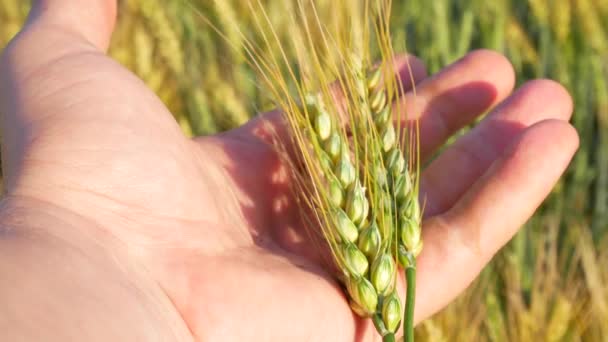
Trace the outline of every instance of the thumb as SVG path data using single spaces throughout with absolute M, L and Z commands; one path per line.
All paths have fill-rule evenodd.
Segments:
M 108 47 L 116 16 L 116 0 L 35 0 L 26 27 L 39 25 L 47 27 L 54 27 L 72 34 L 78 39 L 85 40 L 104 52 Z M 44 34 L 44 29 L 38 33 Z
M 3 168 L 5 172 L 5 181 L 9 184 L 26 153 L 25 149 L 39 134 L 42 128 L 49 128 L 48 118 L 58 110 L 59 104 L 73 106 L 75 99 L 83 98 L 84 91 L 75 89 L 75 85 L 86 83 L 100 66 L 99 59 L 104 58 L 103 51 L 108 47 L 115 20 L 117 0 L 34 0 L 30 14 L 23 29 L 4 50 L 0 59 L 0 103 Z M 76 115 L 61 115 L 66 120 L 73 119 Z M 95 65 L 97 69 L 89 67 L 85 63 Z M 95 58 L 96 63 L 90 63 Z

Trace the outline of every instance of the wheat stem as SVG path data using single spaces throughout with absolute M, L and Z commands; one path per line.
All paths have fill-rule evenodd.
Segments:
M 405 273 L 407 288 L 406 300 L 404 312 L 404 321 L 403 325 L 404 333 L 404 342 L 414 342 L 414 317 L 415 297 L 416 271 L 415 258 L 411 256 L 410 260 L 411 264 L 406 268 Z
M 383 337 L 383 342 L 395 342 L 396 340 L 395 335 L 394 333 L 390 333 L 384 336 Z

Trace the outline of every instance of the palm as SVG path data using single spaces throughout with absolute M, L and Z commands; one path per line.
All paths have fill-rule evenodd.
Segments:
M 308 243 L 280 159 L 263 137 L 264 127 L 260 120 L 219 136 L 191 140 L 184 137 L 167 109 L 137 78 L 80 38 L 64 31 L 47 28 L 43 22 L 23 33 L 7 53 L 3 66 L 4 108 L 7 114 L 4 124 L 7 193 L 11 198 L 31 200 L 33 208 L 42 202 L 85 218 L 94 234 L 110 234 L 109 248 L 121 249 L 140 266 L 150 271 L 154 282 L 162 288 L 193 335 L 203 340 L 320 340 L 345 341 L 374 335 L 367 322 L 355 319 L 340 292 L 325 271 L 312 245 Z M 498 248 L 508 240 L 542 200 L 567 163 L 576 145 L 576 137 L 566 123 L 546 119 L 568 119 L 570 112 L 569 98 L 555 83 L 532 82 L 513 95 L 481 125 L 433 161 L 423 174 L 422 185 L 428 216 L 424 224 L 425 249 L 419 260 L 418 319 L 431 315 L 464 289 Z M 472 54 L 462 62 L 417 85 L 419 97 L 408 96 L 409 112 L 420 114 L 424 155 L 428 157 L 450 134 L 508 95 L 513 84 L 511 69 L 501 56 L 484 51 Z M 548 106 L 534 101 L 534 93 L 555 98 Z M 556 141 L 548 147 L 542 141 Z M 102 46 L 107 37 L 95 43 Z M 417 79 L 423 79 L 418 66 Z M 512 220 L 499 220 L 505 214 Z

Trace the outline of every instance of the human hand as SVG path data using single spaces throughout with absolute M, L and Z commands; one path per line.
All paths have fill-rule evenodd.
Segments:
M 235 130 L 210 137 L 187 139 L 159 99 L 138 79 L 103 53 L 109 41 L 115 15 L 115 0 L 39 0 L 26 26 L 5 52 L 0 69 L 1 105 L 5 191 L 0 228 L 0 275 L 14 282 L 0 282 L 0 298 L 5 308 L 0 311 L 0 325 L 13 336 L 30 338 L 54 336 L 59 340 L 157 340 L 182 339 L 240 341 L 308 340 L 331 341 L 373 340 L 376 333 L 368 321 L 357 318 L 308 241 L 291 196 L 289 177 L 279 156 L 268 140 L 267 121 L 281 127 L 280 112 L 269 113 Z M 512 94 L 513 70 L 504 57 L 489 51 L 476 51 L 428 79 L 420 62 L 411 57 L 401 57 L 397 69 L 407 77 L 406 59 L 412 64 L 417 93 L 404 96 L 408 113 L 420 114 L 422 155 L 427 161 L 449 136 L 497 103 L 501 103 L 476 127 L 430 162 L 422 174 L 421 187 L 426 206 L 423 236 L 426 245 L 418 260 L 416 321 L 423 320 L 446 305 L 467 287 L 498 249 L 506 243 L 546 197 L 572 157 L 578 142 L 575 130 L 567 123 L 572 109 L 570 97 L 561 86 L 547 80 L 531 81 Z

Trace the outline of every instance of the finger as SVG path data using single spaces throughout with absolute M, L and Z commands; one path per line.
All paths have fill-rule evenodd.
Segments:
M 116 14 L 116 0 L 86 0 L 82 1 L 64 0 L 38 0 L 34 2 L 28 21 L 28 27 L 41 26 L 63 30 L 83 40 L 88 42 L 97 48 L 105 51 L 109 44 L 112 30 L 114 26 Z
M 27 22 L 23 29 L 3 51 L 0 62 L 0 110 L 3 114 L 2 131 L 8 151 L 19 136 L 25 135 L 23 130 L 35 131 L 31 124 L 48 116 L 52 106 L 49 95 L 56 95 L 61 88 L 70 88 L 71 95 L 68 102 L 75 103 L 78 95 L 74 88 L 75 84 L 83 84 L 98 74 L 97 69 L 85 68 L 84 63 L 66 63 L 67 57 L 86 56 L 92 60 L 94 55 L 107 47 L 113 26 L 116 9 L 116 0 L 90 0 L 82 1 L 60 0 L 39 0 L 34 2 Z
M 408 93 L 399 104 L 402 111 L 401 117 L 405 120 L 404 124 L 414 119 L 419 119 L 420 131 L 420 152 L 423 160 L 429 159 L 435 150 L 445 142 L 450 136 L 498 103 L 508 96 L 514 85 L 514 73 L 512 65 L 503 55 L 489 50 L 479 50 L 470 53 L 432 77 L 426 79 L 417 86 L 415 92 Z
M 17 182 L 17 177 L 31 181 L 32 177 L 42 182 L 49 181 L 43 178 L 52 177 L 51 172 L 41 173 L 36 166 L 46 160 L 53 160 L 44 165 L 79 165 L 84 163 L 83 158 L 96 159 L 83 151 L 114 150 L 128 146 L 134 149 L 143 147 L 153 142 L 164 149 L 169 148 L 165 141 L 173 138 L 182 139 L 187 143 L 174 119 L 155 95 L 136 77 L 103 53 L 111 34 L 116 5 L 114 0 L 85 0 L 81 1 L 59 0 L 40 0 L 35 3 L 27 23 L 23 29 L 4 51 L 0 64 L 0 110 L 2 114 L 3 164 L 7 189 Z M 106 158 L 118 158 L 127 156 L 115 153 Z M 27 169 L 37 171 L 23 172 Z
M 245 125 L 228 133 L 231 135 L 244 136 L 248 138 L 252 137 L 256 139 L 260 139 L 264 142 L 274 144 L 279 143 L 284 145 L 288 150 L 292 150 L 291 139 L 289 132 L 289 125 L 283 113 L 279 110 L 275 110 L 253 119 Z M 408 55 L 397 55 L 394 59 L 394 70 L 402 84 L 403 90 L 406 91 L 410 90 L 414 85 L 422 80 L 426 77 L 426 68 L 423 62 L 414 56 Z M 339 84 L 334 84 L 336 90 L 339 88 Z
M 426 202 L 425 215 L 430 216 L 440 213 L 450 208 L 461 195 L 483 174 L 493 161 L 501 155 L 504 148 L 510 144 L 515 137 L 528 127 L 543 120 L 550 119 L 568 120 L 572 112 L 572 100 L 568 93 L 562 86 L 555 82 L 547 80 L 538 80 L 529 82 L 523 86 L 485 118 L 481 123 L 450 147 L 429 165 L 423 173 L 421 184 L 422 196 Z M 445 174 L 449 170 L 449 176 Z
M 578 146 L 577 132 L 568 123 L 558 120 L 545 120 L 527 129 L 509 146 L 502 155 L 468 191 L 453 209 L 424 223 L 423 237 L 425 241 L 425 247 L 419 259 L 418 266 L 419 277 L 417 302 L 425 304 L 417 306 L 417 320 L 427 317 L 447 304 L 469 285 L 495 253 L 506 243 L 534 212 L 548 194 L 566 168 Z

